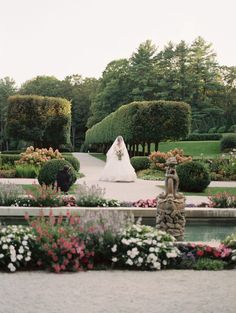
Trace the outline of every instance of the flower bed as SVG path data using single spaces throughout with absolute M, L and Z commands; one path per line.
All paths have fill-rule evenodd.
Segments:
M 158 270 L 166 268 L 186 268 L 215 270 L 226 268 L 235 268 L 236 264 L 235 235 L 231 237 L 218 247 L 212 247 L 208 245 L 186 243 L 177 243 L 171 235 L 148 226 L 136 224 L 124 214 L 101 210 L 97 212 L 85 212 L 79 216 L 72 215 L 68 211 L 66 216 L 55 217 L 51 212 L 48 218 L 42 214 L 29 222 L 29 226 L 8 226 L 0 228 L 0 269 L 14 273 L 17 269 L 46 269 L 56 272 L 90 270 L 94 268 L 130 268 L 144 270 Z M 229 241 L 231 246 L 226 246 Z

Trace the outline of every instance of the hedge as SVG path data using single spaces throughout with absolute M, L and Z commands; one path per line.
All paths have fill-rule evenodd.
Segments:
M 7 131 L 9 136 L 15 139 L 20 139 L 31 142 L 33 143 L 34 147 L 50 147 L 57 148 L 62 144 L 66 144 L 70 143 L 71 108 L 71 103 L 65 99 L 50 97 L 44 97 L 32 95 L 29 96 L 25 95 L 21 96 L 17 95 L 9 97 L 8 101 L 9 103 L 7 117 Z
M 201 141 L 216 140 L 220 140 L 222 138 L 222 134 L 216 133 L 191 133 L 193 134 L 189 134 L 184 140 L 189 141 Z
M 111 144 L 117 136 L 121 135 L 128 144 L 132 145 L 145 144 L 156 143 L 156 144 L 167 139 L 175 140 L 186 137 L 190 128 L 190 117 L 191 111 L 189 105 L 183 102 L 167 101 L 159 100 L 161 101 L 149 101 L 133 102 L 129 104 L 121 106 L 118 110 L 109 115 L 100 122 L 96 124 L 86 132 L 85 145 L 98 144 Z

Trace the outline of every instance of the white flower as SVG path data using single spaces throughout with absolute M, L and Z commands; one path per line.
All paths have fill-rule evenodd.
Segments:
M 167 252 L 166 254 L 167 258 L 173 258 L 177 257 L 177 253 L 174 251 L 170 252 Z
M 154 240 L 152 242 L 154 245 L 158 243 L 156 242 L 158 241 Z
M 117 250 L 117 245 L 115 244 L 111 249 L 112 252 L 116 252 Z
M 0 254 L 0 259 L 4 257 L 4 254 Z
M 112 262 L 117 262 L 119 260 L 115 257 L 113 257 L 112 260 Z
M 137 244 L 138 246 L 142 246 L 143 242 L 142 244 L 142 241 L 138 241 Z
M 162 261 L 163 265 L 167 265 L 167 261 L 165 260 Z
M 25 253 L 24 252 L 24 250 L 23 246 L 20 246 L 19 250 L 17 251 L 21 254 Z
M 26 260 L 27 262 L 31 260 L 31 258 L 32 257 L 28 256 L 25 258 L 25 262 Z
M 31 254 L 31 251 L 28 251 L 27 254 L 29 256 L 31 256 L 32 252 Z
M 8 245 L 6 244 L 5 243 L 2 247 L 3 251 L 4 250 L 8 249 Z
M 17 257 L 18 260 L 22 260 L 23 258 L 24 257 L 20 254 L 18 254 Z
M 126 262 L 126 264 L 130 265 L 131 267 L 133 265 L 133 261 L 130 259 L 129 258 Z
M 233 261 L 236 260 L 236 255 L 231 257 L 233 258 L 232 259 Z
M 152 254 L 149 254 L 147 258 L 147 262 L 150 263 L 156 262 L 158 258 L 157 257 L 155 254 L 151 253 Z
M 23 246 L 25 246 L 29 243 L 25 240 L 23 240 L 22 243 Z
M 150 247 L 149 250 L 149 252 L 154 252 L 156 250 L 152 247 Z
M 11 257 L 11 262 L 14 262 L 12 263 L 16 262 L 16 255 L 11 255 L 10 259 Z
M 140 257 L 139 256 L 138 261 L 140 264 L 141 265 L 143 263 L 143 259 L 144 258 Z
M 153 264 L 153 268 L 158 269 L 158 271 L 161 267 L 161 264 L 158 262 L 154 262 Z
M 130 241 L 124 238 L 120 241 L 125 245 L 129 245 L 130 242 L 128 242 Z
M 15 247 L 12 245 L 9 246 L 10 252 L 15 251 Z
M 10 237 L 9 239 L 8 237 L 6 240 L 7 243 L 10 243 L 11 241 Z
M 11 262 L 10 264 L 9 262 L 8 267 L 11 272 L 13 272 L 17 269 L 16 268 Z
M 29 236 L 28 238 L 28 235 L 26 235 L 22 238 L 25 240 L 28 240 Z
M 129 257 L 133 259 L 134 258 L 139 254 L 139 252 L 137 248 L 137 247 L 133 248 L 132 250 L 128 250 L 127 253 L 127 255 L 131 256 Z

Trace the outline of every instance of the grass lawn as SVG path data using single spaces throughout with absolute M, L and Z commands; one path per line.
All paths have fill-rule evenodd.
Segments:
M 105 162 L 106 162 L 106 155 L 105 155 L 101 153 L 89 153 L 90 155 L 99 159 Z
M 166 152 L 173 149 L 178 148 L 183 149 L 185 155 L 189 155 L 195 157 L 200 157 L 202 153 L 204 158 L 205 157 L 212 157 L 214 158 L 220 155 L 220 141 L 177 141 L 175 142 L 161 142 L 159 145 L 159 150 L 162 152 Z M 154 150 L 154 145 L 152 145 L 152 149 Z
M 214 195 L 219 193 L 226 192 L 232 195 L 236 196 L 236 188 L 234 187 L 209 187 L 203 192 L 182 192 L 187 196 L 207 196 Z M 159 187 L 163 189 L 164 189 L 164 186 L 157 186 Z

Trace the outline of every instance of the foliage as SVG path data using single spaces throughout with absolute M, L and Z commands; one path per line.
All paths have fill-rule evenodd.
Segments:
M 50 212 L 49 220 L 42 216 L 30 222 L 30 224 L 33 229 L 36 238 L 36 242 L 38 245 L 38 259 L 37 264 L 58 273 L 62 271 L 78 271 L 82 269 L 91 269 L 93 266 L 93 261 L 94 251 L 87 251 L 84 241 L 80 238 L 79 221 L 78 217 L 68 215 L 67 219 L 63 221 L 63 216 L 59 216 L 58 218 L 54 217 L 52 212 Z
M 236 149 L 232 149 L 234 150 L 228 154 L 223 154 L 219 157 L 215 159 L 208 160 L 207 162 L 211 175 L 211 179 L 214 180 L 235 180 L 236 178 Z
M 42 185 L 35 185 L 35 188 L 31 190 L 26 191 L 26 194 L 22 196 L 18 196 L 15 201 L 14 204 L 15 206 L 32 207 L 55 207 L 62 206 L 63 202 L 61 197 L 61 193 L 51 186 Z
M 0 205 L 3 206 L 7 206 L 12 205 L 15 201 L 20 195 L 24 194 L 24 190 L 23 190 L 22 186 L 10 183 L 4 184 L 6 183 L 0 183 Z
M 155 142 L 157 143 L 168 138 L 175 140 L 181 137 L 185 137 L 189 131 L 190 123 L 190 109 L 189 105 L 183 102 L 167 101 L 144 101 L 140 102 L 134 102 L 122 106 L 116 111 L 112 113 L 91 128 L 86 133 L 85 145 L 94 144 L 110 144 L 119 135 L 123 136 L 124 140 L 129 144 L 142 144 Z
M 55 152 L 51 147 L 48 149 L 44 148 L 40 149 L 39 148 L 35 148 L 32 146 L 28 147 L 27 147 L 26 151 L 20 154 L 20 159 L 14 163 L 19 164 L 26 164 L 38 166 L 41 166 L 46 162 L 52 159 L 63 159 L 63 157 L 61 153 L 56 149 Z
M 236 234 L 232 234 L 228 236 L 223 240 L 223 244 L 228 247 L 235 250 L 236 248 Z
M 221 151 L 227 151 L 231 150 L 236 149 L 236 134 L 228 134 L 230 135 L 225 135 L 221 140 Z
M 0 158 L 1 165 L 10 164 L 10 165 L 14 165 L 16 161 L 17 161 L 21 158 L 20 157 L 19 155 L 11 154 L 7 155 L 9 154 L 2 154 L 1 153 Z
M 75 183 L 76 179 L 77 179 L 75 170 L 74 169 L 68 161 L 60 159 L 54 159 L 45 163 L 40 170 L 38 178 L 39 184 L 42 185 L 44 184 L 48 186 L 50 185 L 54 186 L 54 185 L 56 181 L 56 177 L 58 172 L 63 169 L 66 164 L 70 169 L 69 172 L 71 175 L 71 181 L 70 179 L 71 186 Z
M 0 229 L 0 269 L 7 270 L 11 272 L 15 272 L 18 269 L 26 267 L 31 260 L 32 251 L 32 247 L 34 244 L 35 238 L 30 227 L 26 227 L 21 225 L 15 225 L 11 226 L 7 226 Z
M 78 159 L 79 158 L 77 158 L 72 155 L 63 155 L 63 158 L 67 161 L 72 165 L 76 172 L 79 172 L 80 167 L 80 163 Z
M 36 178 L 38 175 L 39 171 L 39 167 L 32 165 L 16 165 L 15 170 L 15 177 L 22 178 Z
M 14 178 L 16 174 L 16 173 L 15 169 L 0 169 L 0 178 Z
M 212 140 L 220 140 L 222 137 L 222 135 L 217 133 L 192 133 L 188 135 L 184 140 L 189 141 L 202 141 L 207 140 L 205 141 Z
M 179 177 L 179 189 L 183 191 L 189 191 L 200 192 L 206 189 L 206 188 L 210 183 L 210 177 L 209 172 L 207 168 L 204 164 L 201 163 L 196 161 L 192 161 L 192 162 L 183 163 L 177 166 L 176 170 Z
M 137 173 L 137 177 L 144 180 L 162 180 L 164 179 L 164 175 L 165 175 L 163 171 L 158 170 L 154 169 L 145 169 L 147 170 L 142 170 Z
M 192 161 L 192 157 L 185 157 L 184 155 L 184 151 L 176 148 L 176 149 L 168 151 L 167 153 L 158 151 L 154 152 L 153 151 L 149 157 L 151 163 L 151 167 L 155 169 L 161 170 L 165 170 L 166 166 L 166 162 L 168 158 L 173 157 L 175 157 L 177 162 L 177 164 L 179 164 L 187 162 Z
M 201 258 L 200 260 L 199 258 L 193 266 L 194 269 L 197 270 L 223 270 L 225 267 L 227 263 L 221 260 L 214 260 L 207 258 Z
M 71 116 L 71 106 L 70 102 L 64 99 L 58 98 L 34 96 L 18 96 L 9 97 L 8 114 L 7 118 L 8 124 L 8 134 L 15 139 L 22 139 L 26 141 L 33 142 L 35 147 L 40 147 L 44 146 L 47 147 L 51 146 L 56 148 L 61 144 L 69 143 Z
M 234 125 L 233 125 L 229 128 L 228 132 L 232 132 L 236 133 L 236 124 Z
M 136 156 L 138 157 L 132 157 L 130 160 L 131 164 L 135 170 L 136 171 L 147 169 L 148 169 L 150 165 L 150 161 L 149 161 L 148 157 Z
M 230 194 L 226 192 L 224 192 L 214 195 L 208 197 L 210 201 L 209 207 L 219 208 L 236 208 L 236 196 L 230 195 Z
M 119 241 L 111 248 L 112 253 L 113 251 L 112 261 L 115 266 L 146 270 L 159 270 L 163 267 L 165 267 L 171 262 L 169 262 L 171 258 L 175 258 L 179 255 L 179 251 L 174 245 L 175 238 L 170 235 L 164 232 L 155 230 L 155 229 L 149 226 L 134 224 L 124 230 Z

